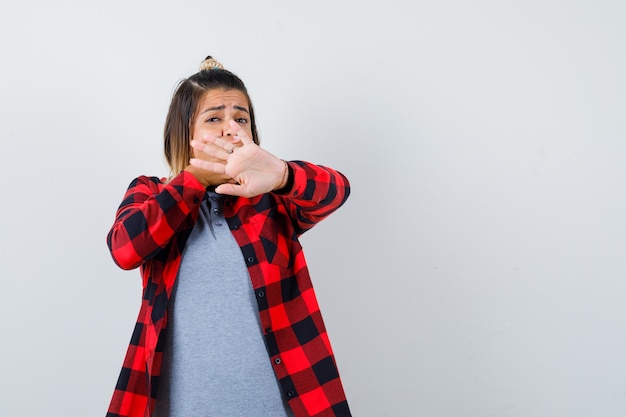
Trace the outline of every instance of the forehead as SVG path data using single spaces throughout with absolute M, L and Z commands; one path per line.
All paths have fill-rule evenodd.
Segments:
M 245 94 L 238 90 L 233 89 L 229 90 L 219 89 L 213 89 L 207 91 L 204 95 L 201 101 L 201 107 L 212 107 L 222 105 L 231 106 L 236 105 L 248 108 L 248 100 Z

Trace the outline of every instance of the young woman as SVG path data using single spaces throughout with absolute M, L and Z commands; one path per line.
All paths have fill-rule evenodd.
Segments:
M 182 81 L 175 91 L 166 120 L 164 136 L 165 155 L 172 172 L 168 178 L 141 176 L 131 181 L 106 240 L 114 260 L 122 269 L 140 268 L 143 281 L 143 296 L 140 312 L 107 416 L 154 417 L 311 416 L 351 416 L 298 237 L 341 206 L 350 194 L 346 177 L 332 169 L 302 161 L 283 161 L 259 146 L 253 107 L 243 81 L 209 56 L 202 64 L 199 72 Z

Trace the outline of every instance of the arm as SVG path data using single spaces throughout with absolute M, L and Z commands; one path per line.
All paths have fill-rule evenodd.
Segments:
M 211 161 L 194 158 L 190 161 L 191 166 L 217 174 L 224 174 L 234 179 L 236 183 L 220 184 L 215 192 L 249 198 L 271 192 L 284 196 L 284 203 L 297 233 L 301 234 L 329 215 L 343 204 L 349 195 L 349 183 L 345 176 L 329 168 L 300 161 L 285 162 L 254 143 L 236 123 L 232 122 L 231 126 L 236 131 L 235 138 L 241 142 L 241 146 L 233 149 L 233 143 L 219 138 L 209 138 L 205 141 L 191 140 L 191 147 L 211 157 Z
M 117 212 L 114 223 L 107 236 L 107 243 L 112 256 L 117 265 L 124 269 L 132 269 L 139 266 L 159 253 L 179 231 L 192 227 L 205 190 L 201 183 L 189 172 L 184 171 L 168 183 L 163 185 L 157 178 L 139 177 L 131 183 Z
M 300 235 L 328 216 L 344 204 L 350 194 L 350 186 L 346 177 L 339 172 L 327 167 L 316 165 L 302 161 L 288 161 L 289 175 L 286 185 L 282 189 L 275 191 L 276 194 L 284 196 L 284 202 L 297 232 Z

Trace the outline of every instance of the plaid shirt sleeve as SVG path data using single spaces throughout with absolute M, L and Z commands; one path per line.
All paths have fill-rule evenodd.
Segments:
M 290 180 L 286 187 L 288 189 L 285 194 L 285 203 L 293 225 L 298 236 L 304 233 L 344 204 L 348 197 L 350 189 L 348 180 L 343 174 L 330 168 L 301 161 L 291 161 L 287 163 L 290 171 Z
M 183 172 L 166 183 L 155 177 L 140 176 L 131 182 L 118 209 L 114 223 L 106 238 L 113 260 L 123 269 L 132 269 L 140 266 L 143 280 L 143 297 L 137 321 L 106 417 L 147 417 L 154 402 L 154 394 L 161 354 L 156 347 L 166 324 L 167 299 L 173 285 L 180 259 L 180 251 L 184 244 L 184 240 L 193 226 L 205 190 L 193 175 Z
M 130 184 L 122 202 L 117 211 L 115 222 L 107 237 L 107 242 L 113 258 L 117 265 L 124 269 L 134 269 L 153 257 L 169 244 L 172 238 L 183 228 L 189 228 L 189 223 L 194 221 L 205 190 L 197 179 L 192 175 L 184 171 L 165 185 L 158 178 L 141 176 L 136 179 Z

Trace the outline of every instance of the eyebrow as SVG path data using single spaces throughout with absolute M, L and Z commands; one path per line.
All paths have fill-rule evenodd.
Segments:
M 219 106 L 211 107 L 207 108 L 200 113 L 201 114 L 203 114 L 209 111 L 214 111 L 223 110 L 227 107 L 225 105 L 221 105 Z M 243 107 L 235 105 L 232 107 L 236 110 L 243 111 L 249 114 L 249 110 L 244 107 Z

